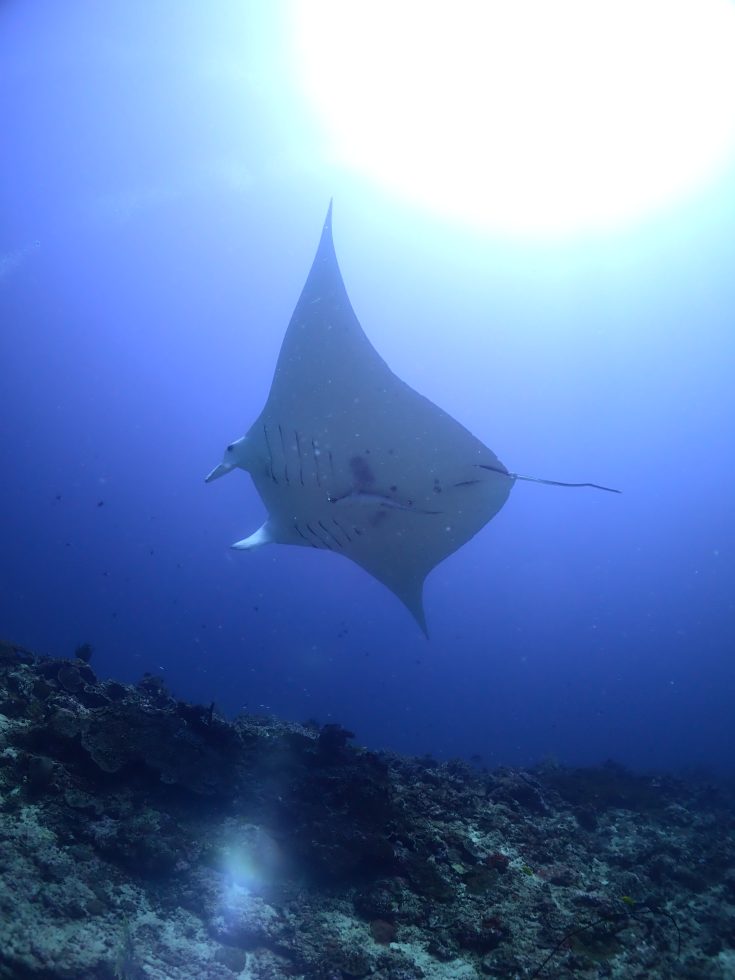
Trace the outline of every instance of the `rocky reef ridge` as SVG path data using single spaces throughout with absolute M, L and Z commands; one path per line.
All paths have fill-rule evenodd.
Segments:
M 478 770 L 465 763 L 405 758 L 352 746 L 352 734 L 337 725 L 298 725 L 251 715 L 227 721 L 210 707 L 177 701 L 157 678 L 146 676 L 135 686 L 97 678 L 87 661 L 43 658 L 10 642 L 0 644 L 0 978 L 98 980 L 282 980 L 474 980 L 478 978 L 675 978 L 722 980 L 735 977 L 735 800 L 731 787 L 700 776 L 639 775 L 612 764 L 593 769 L 568 769 L 549 764 L 530 769 Z

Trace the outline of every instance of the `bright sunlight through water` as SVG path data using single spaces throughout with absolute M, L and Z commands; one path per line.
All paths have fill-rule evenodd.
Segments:
M 337 0 L 297 3 L 292 29 L 297 81 L 324 127 L 331 157 L 417 205 L 494 233 L 546 238 L 601 231 L 628 224 L 698 189 L 725 167 L 735 140 L 735 6 L 727 0 L 544 0 L 429 2 L 344 3 Z

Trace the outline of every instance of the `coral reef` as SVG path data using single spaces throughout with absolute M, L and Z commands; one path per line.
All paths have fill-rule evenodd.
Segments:
M 476 978 L 675 978 L 722 980 L 735 976 L 735 806 L 732 788 L 701 776 L 635 775 L 613 764 L 580 771 L 547 765 L 531 770 L 480 771 L 458 760 L 446 764 L 373 752 L 351 745 L 352 734 L 339 726 L 296 725 L 264 717 L 242 716 L 229 723 L 209 707 L 179 702 L 151 675 L 134 686 L 98 680 L 86 659 L 52 660 L 6 642 L 0 648 L 0 979 L 154 980 L 299 980 L 472 980 Z

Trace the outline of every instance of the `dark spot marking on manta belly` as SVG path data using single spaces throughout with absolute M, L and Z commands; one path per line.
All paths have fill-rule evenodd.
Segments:
M 352 474 L 354 483 L 358 486 L 363 487 L 373 484 L 376 480 L 372 470 L 367 461 L 363 456 L 354 456 L 349 459 L 349 464 Z
M 371 526 L 375 528 L 381 525 L 386 519 L 388 515 L 388 511 L 383 508 L 375 510 L 370 516 L 369 521 Z

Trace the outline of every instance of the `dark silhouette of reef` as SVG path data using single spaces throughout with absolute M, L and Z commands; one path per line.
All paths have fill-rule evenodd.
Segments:
M 147 675 L 135 686 L 97 679 L 87 659 L 52 660 L 5 642 L 0 654 L 0 978 L 208 980 L 353 980 L 471 980 L 475 978 L 676 978 L 720 980 L 735 977 L 735 813 L 733 788 L 701 776 L 637 775 L 611 763 L 598 768 L 568 769 L 553 765 L 480 772 L 465 763 L 405 758 L 352 746 L 353 734 L 338 725 L 292 724 L 265 717 L 243 716 L 227 722 L 213 708 L 177 701 L 157 678 Z

